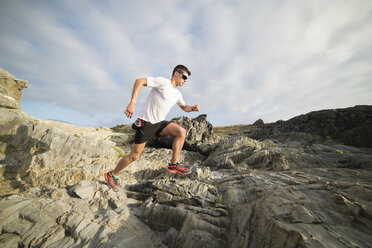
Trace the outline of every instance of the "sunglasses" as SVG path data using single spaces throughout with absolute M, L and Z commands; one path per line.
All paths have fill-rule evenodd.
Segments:
M 188 77 L 182 73 L 178 71 L 176 71 L 180 74 L 181 74 L 183 79 L 186 80 L 188 79 Z

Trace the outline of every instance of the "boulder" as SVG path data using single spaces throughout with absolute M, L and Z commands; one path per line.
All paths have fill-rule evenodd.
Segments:
M 215 149 L 208 157 L 204 164 L 211 167 L 216 169 L 219 168 L 231 168 L 240 163 L 245 159 L 253 155 L 257 151 L 262 149 L 265 147 L 264 143 L 251 139 L 247 137 L 231 137 L 233 138 L 224 139 L 220 140 Z
M 215 138 L 213 136 L 213 127 L 211 123 L 207 121 L 207 115 L 201 115 L 193 119 L 185 117 L 181 117 L 172 119 L 171 121 L 176 123 L 182 127 L 186 129 L 186 139 L 184 144 L 183 149 L 191 151 L 195 151 L 199 152 L 204 155 L 209 155 L 213 149 L 216 142 Z M 157 147 L 172 148 L 172 137 L 163 136 L 159 136 L 161 137 L 156 137 L 149 142 L 150 145 Z
M 93 182 L 91 181 L 84 180 L 79 182 L 78 183 L 70 188 L 70 193 L 72 196 L 76 196 L 82 199 L 92 199 L 94 195 L 94 189 Z
M 264 122 L 262 119 L 259 119 L 252 124 L 255 126 L 264 126 L 265 123 Z
M 132 124 L 119 124 L 114 127 L 113 127 L 110 129 L 114 132 L 121 133 L 125 135 L 125 140 L 122 141 L 127 144 L 132 144 L 134 140 L 135 134 L 135 130 L 132 129 Z

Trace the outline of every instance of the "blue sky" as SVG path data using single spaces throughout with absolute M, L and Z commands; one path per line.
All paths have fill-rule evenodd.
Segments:
M 29 81 L 29 87 L 23 91 L 22 106 L 23 110 L 41 119 L 61 120 L 80 126 L 113 126 L 120 123 L 132 123 L 132 119 L 126 118 L 123 113 L 129 101 L 135 79 L 146 76 L 161 76 L 169 78 L 174 65 L 183 64 L 189 67 L 192 73 L 189 81 L 180 89 L 188 105 L 200 104 L 202 114 L 207 114 L 210 122 L 214 125 L 250 124 L 261 118 L 267 123 L 286 119 L 315 110 L 350 107 L 356 105 L 372 105 L 372 0 L 301 0 L 269 0 L 265 1 L 241 0 L 140 1 L 113 0 L 108 1 L 68 0 L 59 1 L 13 0 L 0 0 L 0 66 L 8 71 L 17 78 Z M 183 115 L 193 118 L 199 113 L 185 113 L 175 105 L 167 119 Z M 149 90 L 143 88 L 136 107 L 136 118 Z

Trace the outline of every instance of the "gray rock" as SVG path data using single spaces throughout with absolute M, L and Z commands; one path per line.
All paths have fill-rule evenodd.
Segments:
M 209 232 L 207 232 L 199 230 L 189 230 L 187 233 L 180 237 L 179 238 L 177 242 L 177 247 L 187 248 L 187 247 L 208 248 L 220 248 L 227 247 L 227 244 L 225 240 L 217 238 Z
M 342 145 L 334 143 L 321 142 L 317 143 L 297 142 L 275 143 L 269 140 L 259 141 L 244 136 L 238 137 L 234 136 L 230 138 L 223 139 L 217 144 L 216 148 L 202 164 L 209 166 L 215 169 L 226 168 L 246 167 L 246 169 L 255 169 L 279 171 L 301 168 L 334 167 L 359 168 L 371 168 L 372 164 L 372 156 L 371 149 L 367 148 L 360 148 Z
M 114 127 L 111 128 L 111 130 L 117 133 L 121 133 L 125 135 L 122 141 L 128 144 L 129 144 L 133 143 L 135 135 L 135 130 L 132 129 L 132 125 L 130 124 L 119 124 Z M 115 139 L 116 141 L 116 138 Z
M 317 111 L 295 117 L 287 121 L 279 121 L 275 123 L 268 124 L 258 129 L 252 129 L 249 133 L 249 137 L 256 139 L 262 139 L 270 137 L 277 136 L 282 133 L 295 132 L 303 132 L 321 136 L 322 137 L 330 137 L 342 141 L 344 144 L 359 147 L 372 147 L 372 106 L 363 105 L 342 109 L 337 109 Z
M 0 243 L 1 247 L 6 248 L 11 248 L 18 247 L 18 244 L 21 239 L 19 235 L 10 233 L 5 233 L 0 235 Z
M 148 198 L 144 202 L 141 208 L 140 216 L 148 221 L 155 230 L 167 233 L 163 241 L 168 245 L 178 247 L 195 247 L 202 247 L 209 244 L 211 245 L 219 243 L 217 247 L 224 247 L 226 244 L 224 240 L 228 224 L 226 208 L 215 201 L 218 196 L 218 190 L 212 185 L 192 180 L 159 179 L 154 181 L 148 181 L 145 183 L 129 186 L 128 190 L 146 194 Z M 203 237 L 196 235 L 196 233 L 204 233 Z M 196 239 L 190 239 L 194 234 Z
M 359 227 L 366 227 L 370 224 L 371 218 L 363 214 L 363 208 L 368 209 L 364 195 L 370 193 L 371 189 L 360 186 L 369 181 L 371 177 L 371 171 L 360 171 L 365 175 L 355 174 L 353 170 L 347 169 L 334 170 L 330 169 L 313 169 L 311 170 L 284 172 L 276 172 L 251 174 L 222 184 L 220 189 L 229 204 L 230 226 L 228 238 L 230 247 L 266 247 L 270 244 L 275 244 L 275 247 L 293 247 L 297 246 L 310 247 L 355 247 L 368 247 L 371 240 L 371 228 L 355 228 L 354 220 L 358 222 Z M 232 183 L 239 185 L 237 189 L 229 187 Z M 341 182 L 348 182 L 348 187 L 342 186 Z M 330 179 L 336 177 L 332 184 L 329 183 Z M 353 190 L 346 190 L 358 188 L 358 193 Z
M 177 240 L 178 232 L 175 228 L 171 227 L 167 232 L 163 240 L 163 243 L 167 245 L 168 247 L 172 247 L 175 246 Z
M 111 205 L 109 202 L 126 202 L 126 197 L 107 190 L 108 187 L 96 181 L 92 182 L 85 181 L 80 184 L 82 186 L 92 185 L 94 189 L 95 195 L 88 201 L 71 197 L 60 200 L 54 200 L 49 197 L 52 189 L 35 188 L 31 191 L 24 192 L 22 196 L 15 195 L 0 200 L 0 219 L 2 234 L 0 237 L 0 242 L 8 247 L 12 245 L 16 242 L 25 246 L 36 247 L 113 247 L 112 240 L 116 240 L 118 244 L 126 244 L 126 247 L 133 247 L 138 244 L 151 246 L 155 243 L 160 241 L 152 237 L 151 230 L 136 217 L 130 214 L 128 209 L 125 204 L 119 207 Z M 118 241 L 119 237 L 127 237 L 126 241 L 122 240 Z M 137 242 L 133 237 L 141 238 L 141 242 Z M 107 237 L 111 237 L 109 241 Z
M 201 115 L 193 119 L 185 117 L 181 117 L 172 119 L 171 121 L 176 123 L 182 127 L 186 129 L 186 139 L 184 144 L 183 149 L 191 151 L 195 151 L 199 152 L 204 155 L 209 155 L 213 149 L 216 142 L 215 138 L 213 135 L 213 127 L 211 123 L 207 121 L 207 115 Z M 171 148 L 173 139 L 171 137 L 163 136 L 159 136 L 161 137 L 156 137 L 149 142 L 149 146 L 150 145 L 157 147 Z
M 75 195 L 82 199 L 89 199 L 93 198 L 95 192 L 94 189 L 93 183 L 90 181 L 83 180 L 78 183 L 71 188 L 70 191 L 73 194 L 71 195 Z
M 252 124 L 255 126 L 264 126 L 265 123 L 264 122 L 262 119 L 260 119 L 256 121 Z
M 133 140 L 130 136 L 131 135 L 125 134 L 115 134 L 117 135 L 112 135 L 110 136 L 110 140 L 114 142 L 118 145 L 120 146 L 128 144 L 131 144 Z
M 116 151 L 112 148 L 113 143 L 93 137 L 83 137 L 79 138 L 67 134 L 59 129 L 46 124 L 37 123 L 33 125 L 22 125 L 13 127 L 9 134 L 1 135 L 0 142 L 4 150 L 1 161 L 2 167 L 4 171 L 2 175 L 2 185 L 7 189 L 28 187 L 30 185 L 36 186 L 43 185 L 50 185 L 62 187 L 75 184 L 81 180 L 94 178 L 103 173 L 107 169 L 101 164 L 115 164 L 118 156 Z
M 263 142 L 259 142 L 255 140 L 242 136 L 244 137 L 234 137 L 226 139 L 221 140 L 217 145 L 214 151 L 212 152 L 204 163 L 206 165 L 216 168 L 232 168 L 237 164 L 242 162 L 251 156 L 255 153 L 265 148 L 267 146 Z

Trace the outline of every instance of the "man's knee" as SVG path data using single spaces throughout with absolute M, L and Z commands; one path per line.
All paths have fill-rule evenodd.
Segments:
M 177 131 L 177 136 L 185 138 L 186 136 L 186 132 L 185 128 L 181 127 L 179 127 L 179 129 Z
M 141 154 L 142 153 L 130 153 L 130 157 L 132 161 L 134 161 L 138 160 Z

